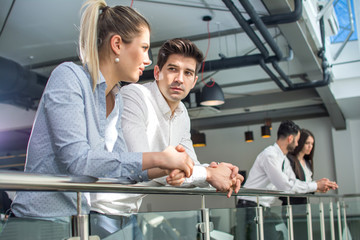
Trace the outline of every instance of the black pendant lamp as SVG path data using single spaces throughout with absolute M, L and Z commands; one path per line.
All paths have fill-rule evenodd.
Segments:
M 265 125 L 261 127 L 261 134 L 262 138 L 270 138 L 271 136 L 271 134 L 270 127 L 266 125 Z
M 201 133 L 195 130 L 191 130 L 191 139 L 193 143 L 193 147 L 205 147 L 206 145 L 206 137 L 204 133 Z
M 265 121 L 265 125 L 269 127 L 271 131 L 272 129 L 272 123 L 271 118 L 266 118 Z
M 253 132 L 251 131 L 246 131 L 245 134 L 245 142 L 253 142 L 254 141 Z
M 216 106 L 221 105 L 225 103 L 224 96 L 224 94 L 220 86 L 212 79 L 209 79 L 211 80 L 207 83 L 205 85 L 202 89 L 201 96 L 201 100 L 200 104 L 204 106 Z

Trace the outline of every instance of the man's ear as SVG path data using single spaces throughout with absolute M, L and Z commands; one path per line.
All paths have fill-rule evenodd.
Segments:
M 290 134 L 287 139 L 288 139 L 288 142 L 289 144 L 293 142 L 294 136 L 291 134 Z
M 110 39 L 110 43 L 111 49 L 116 56 L 120 55 L 120 51 L 122 47 L 122 39 L 120 35 L 117 34 L 113 35 Z
M 194 88 L 198 79 L 198 76 L 196 76 L 194 80 L 193 84 L 191 88 L 192 90 Z
M 155 65 L 154 70 L 154 77 L 156 81 L 159 81 L 159 78 L 160 70 L 158 65 Z

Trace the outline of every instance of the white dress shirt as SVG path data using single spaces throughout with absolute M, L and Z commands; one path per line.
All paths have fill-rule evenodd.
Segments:
M 304 172 L 305 178 L 305 182 L 311 182 L 312 180 L 312 176 L 313 174 L 309 166 L 308 167 L 308 163 L 307 165 L 306 163 L 304 167 L 302 164 L 300 164 Z
M 302 193 L 313 192 L 317 190 L 317 183 L 313 181 L 309 182 L 306 182 L 296 179 L 295 175 L 290 165 L 289 161 L 276 142 L 275 144 L 264 149 L 257 157 L 250 171 L 247 179 L 244 188 L 271 190 L 278 190 L 290 193 Z M 276 197 L 268 196 L 259 197 L 259 203 L 264 206 L 269 207 L 275 201 Z M 256 202 L 256 197 L 249 197 L 237 197 L 240 199 L 252 201 Z
M 190 130 L 190 119 L 184 104 L 180 102 L 173 115 L 169 106 L 162 95 L 157 85 L 156 81 L 144 84 L 131 84 L 121 88 L 121 94 L 123 98 L 124 106 L 124 110 L 122 114 L 122 127 L 123 133 L 129 152 L 160 152 L 170 145 L 174 146 L 181 144 L 195 163 L 192 176 L 186 179 L 181 187 L 208 187 L 209 185 L 206 181 L 207 173 L 205 168 L 207 164 L 201 165 L 197 159 L 194 149 L 192 145 Z M 92 210 L 107 214 L 126 215 L 137 212 L 140 207 L 142 199 L 145 195 L 141 194 L 120 194 L 98 193 L 95 198 L 91 197 L 92 206 Z M 147 183 L 144 182 L 140 185 L 153 186 L 157 186 L 166 185 L 166 177 L 153 180 Z

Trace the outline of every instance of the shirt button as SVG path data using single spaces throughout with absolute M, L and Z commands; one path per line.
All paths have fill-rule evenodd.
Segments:
M 139 178 L 142 179 L 142 177 L 143 176 L 139 175 Z
M 104 142 L 104 138 L 100 138 L 100 141 L 103 142 Z
M 134 172 L 134 170 L 131 170 L 132 175 Z

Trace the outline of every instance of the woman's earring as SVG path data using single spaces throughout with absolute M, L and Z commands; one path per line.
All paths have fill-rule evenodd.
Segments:
M 117 56 L 115 59 L 116 64 L 117 63 L 119 62 L 119 58 Z

